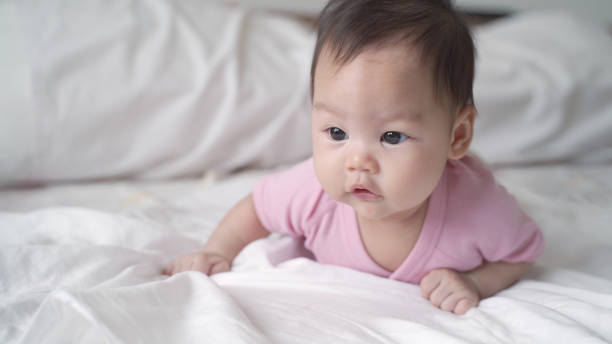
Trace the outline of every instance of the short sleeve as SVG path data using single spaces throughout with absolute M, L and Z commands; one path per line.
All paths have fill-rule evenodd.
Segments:
M 461 260 L 468 256 L 474 262 L 484 259 L 493 262 L 502 261 L 515 263 L 520 262 L 533 262 L 543 253 L 544 243 L 543 236 L 537 224 L 522 210 L 514 197 L 501 185 L 497 184 L 491 172 L 479 161 L 473 157 L 467 157 L 462 159 L 451 166 L 448 210 L 446 222 L 447 241 L 444 245 L 444 250 Z M 452 254 L 458 251 L 460 255 Z
M 316 208 L 323 191 L 314 172 L 312 159 L 309 159 L 287 170 L 271 174 L 265 177 L 257 183 L 253 191 L 253 199 L 256 213 L 263 226 L 269 231 L 282 233 L 297 237 L 307 235 L 308 222 Z
M 523 262 L 533 262 L 543 253 L 544 243 L 543 236 L 539 228 L 528 215 L 523 212 L 519 207 L 515 199 L 502 188 L 496 196 L 498 199 L 492 202 L 497 202 L 498 209 L 490 209 L 490 215 L 488 223 L 490 227 L 486 231 L 480 238 L 478 246 L 484 258 L 488 261 L 502 261 L 514 263 Z M 495 203 L 489 207 L 495 207 Z

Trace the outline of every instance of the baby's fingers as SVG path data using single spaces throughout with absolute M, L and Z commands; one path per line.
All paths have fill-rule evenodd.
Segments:
M 211 275 L 223 272 L 229 271 L 230 269 L 229 265 L 225 260 L 221 260 L 219 261 L 211 264 L 208 275 Z
M 430 294 L 429 299 L 432 304 L 437 307 L 442 308 L 443 303 L 453 297 L 453 291 L 449 286 L 441 284 L 437 286 L 435 290 Z
M 196 253 L 188 254 L 175 260 L 167 267 L 162 271 L 166 274 L 171 276 L 178 273 L 186 271 L 197 271 L 209 275 L 230 270 L 230 264 L 224 257 L 203 252 L 198 252 Z
M 421 280 L 420 284 L 421 292 L 423 297 L 429 300 L 433 292 L 440 286 L 441 280 L 437 274 L 433 273 L 429 273 Z
M 478 299 L 473 295 L 469 293 L 465 292 L 456 292 L 447 296 L 440 305 L 440 309 L 460 315 L 465 314 L 468 310 L 477 305 Z
M 173 262 L 168 265 L 168 266 L 163 269 L 163 274 L 171 276 L 176 273 L 176 262 Z
M 192 262 L 187 260 L 187 261 L 182 257 L 174 261 L 163 270 L 164 274 L 171 276 L 178 273 L 189 270 L 191 270 Z
M 478 299 L 474 298 L 472 299 L 465 298 L 460 300 L 459 301 L 456 305 L 453 311 L 456 314 L 461 315 L 466 313 L 472 308 L 477 306 L 478 304 Z
M 207 275 L 211 275 L 217 273 L 227 271 L 229 270 L 229 264 L 226 259 L 220 256 L 208 254 L 202 254 L 194 257 L 194 259 L 189 262 L 189 266 L 185 270 L 199 271 Z

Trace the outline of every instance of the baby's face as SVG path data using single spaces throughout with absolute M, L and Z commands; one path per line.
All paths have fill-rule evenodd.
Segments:
M 316 174 L 325 191 L 334 199 L 351 205 L 360 216 L 370 219 L 401 219 L 415 214 L 425 203 L 440 179 L 449 156 L 451 127 L 453 123 L 448 107 L 442 106 L 435 100 L 432 79 L 427 69 L 421 67 L 418 54 L 403 47 L 392 46 L 384 48 L 368 49 L 340 68 L 325 51 L 320 55 L 315 75 L 312 117 L 313 156 Z

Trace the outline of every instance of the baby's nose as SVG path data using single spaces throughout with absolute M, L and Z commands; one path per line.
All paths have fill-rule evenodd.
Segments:
M 373 155 L 365 151 L 361 151 L 350 154 L 346 159 L 345 167 L 348 171 L 353 172 L 365 172 L 374 174 L 379 172 L 379 165 L 376 159 Z

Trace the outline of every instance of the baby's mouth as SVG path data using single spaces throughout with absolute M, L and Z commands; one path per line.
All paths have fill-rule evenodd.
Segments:
M 374 201 L 378 200 L 382 198 L 383 197 L 377 194 L 376 194 L 365 188 L 357 187 L 356 187 L 352 190 L 351 194 L 358 198 L 362 200 L 369 201 Z

